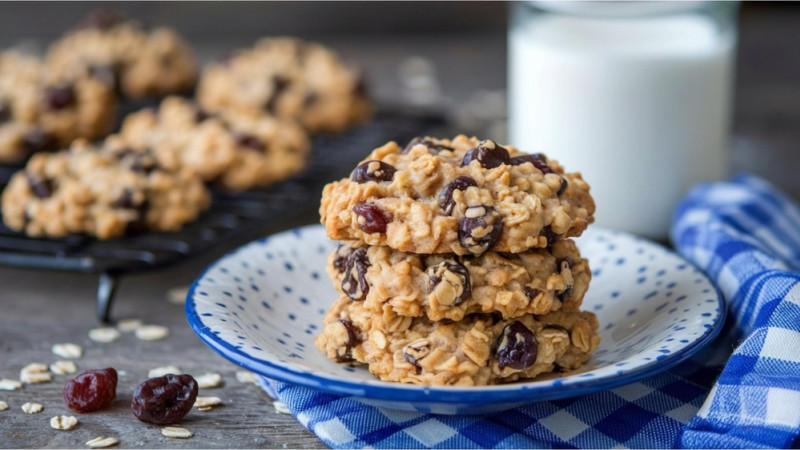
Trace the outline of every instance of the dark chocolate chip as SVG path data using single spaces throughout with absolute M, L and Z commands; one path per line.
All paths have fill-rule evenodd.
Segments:
M 499 367 L 501 370 L 507 367 L 518 370 L 522 370 L 526 369 L 535 363 L 538 352 L 538 343 L 532 331 L 519 321 L 515 321 L 504 328 L 496 343 L 496 355 Z
M 561 180 L 561 184 L 557 192 L 557 196 L 561 196 L 564 193 L 568 186 L 568 181 L 562 175 Z
M 540 153 L 534 154 L 527 154 L 514 157 L 510 159 L 509 164 L 512 165 L 520 165 L 526 163 L 531 163 L 544 174 L 551 173 L 556 173 L 548 166 L 546 157 Z
M 472 178 L 468 176 L 459 176 L 445 186 L 445 187 L 441 192 L 438 198 L 438 204 L 443 209 L 446 214 L 450 214 L 455 206 L 455 201 L 453 198 L 453 192 L 457 190 L 464 191 L 470 186 L 477 187 L 477 182 Z
M 548 225 L 541 229 L 540 236 L 546 237 L 547 244 L 545 244 L 549 247 L 560 239 L 560 235 L 556 234 L 552 229 L 550 225 Z

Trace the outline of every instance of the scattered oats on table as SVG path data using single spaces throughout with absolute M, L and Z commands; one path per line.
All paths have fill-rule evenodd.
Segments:
M 223 380 L 221 375 L 217 373 L 204 373 L 195 377 L 199 388 L 214 388 L 218 387 L 222 385 Z
M 127 333 L 129 332 L 133 332 L 144 324 L 140 319 L 126 318 L 128 319 L 122 319 L 118 321 L 116 326 L 119 331 Z
M 179 427 L 164 427 L 161 431 L 162 435 L 169 438 L 178 438 L 183 439 L 190 438 L 194 435 L 190 431 L 185 428 Z
M 40 413 L 44 408 L 42 404 L 30 402 L 25 402 L 21 407 L 21 408 L 25 413 L 30 414 L 35 414 Z
M 117 340 L 121 335 L 120 331 L 115 328 L 107 327 L 102 327 L 100 328 L 95 328 L 90 330 L 88 334 L 89 337 L 92 341 L 100 343 L 109 343 Z
M 167 300 L 171 303 L 180 305 L 185 303 L 187 295 L 188 295 L 189 287 L 175 287 L 177 288 L 172 288 L 167 291 Z
M 48 382 L 52 381 L 52 376 L 47 365 L 39 363 L 31 363 L 21 369 L 20 374 L 20 382 L 27 384 L 35 384 Z
M 83 349 L 78 345 L 71 343 L 61 343 L 57 344 L 54 344 L 51 349 L 52 353 L 60 357 L 69 359 L 73 359 L 82 357 L 83 353 Z
M 163 376 L 169 374 L 183 374 L 182 370 L 176 366 L 172 365 L 162 366 L 154 368 L 148 371 L 148 378 L 154 378 Z
M 60 415 L 50 418 L 50 427 L 59 430 L 70 430 L 74 428 L 78 425 L 78 419 L 73 416 Z
M 215 396 L 205 397 L 198 396 L 195 401 L 193 407 L 200 409 L 205 408 L 209 408 L 216 406 L 222 405 L 222 400 L 218 397 Z
M 73 361 L 59 360 L 50 365 L 50 371 L 58 375 L 63 375 L 75 373 L 77 370 L 77 366 Z
M 247 371 L 237 371 L 235 374 L 236 378 L 239 382 L 246 383 L 251 383 L 255 384 L 257 381 L 256 376 L 253 372 Z
M 283 414 L 291 414 L 291 412 L 285 404 L 277 400 L 272 402 L 275 409 L 276 413 Z
M 107 437 L 101 436 L 86 442 L 85 445 L 91 448 L 103 448 L 112 446 L 118 443 L 120 441 L 114 437 Z
M 166 338 L 169 334 L 169 330 L 167 327 L 156 325 L 143 325 L 135 330 L 135 335 L 138 339 L 148 341 L 153 341 L 162 339 Z
M 8 404 L 4 401 L 0 401 L 0 411 L 4 411 L 8 409 Z
M 22 384 L 18 381 L 9 379 L 2 378 L 4 379 L 0 379 L 0 390 L 5 390 L 9 391 L 14 390 L 18 390 L 22 388 Z

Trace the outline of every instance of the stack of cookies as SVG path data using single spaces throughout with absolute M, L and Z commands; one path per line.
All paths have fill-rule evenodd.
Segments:
M 369 365 L 369 370 L 383 380 L 430 385 L 487 385 L 531 378 L 546 372 L 576 369 L 588 359 L 599 343 L 595 315 L 579 310 L 591 278 L 589 267 L 570 237 L 579 236 L 593 220 L 594 206 L 587 184 L 578 173 L 566 173 L 558 163 L 540 154 L 526 154 L 487 140 L 459 136 L 453 139 L 416 138 L 403 149 L 393 142 L 376 149 L 352 173 L 351 178 L 328 184 L 323 193 L 320 215 L 329 238 L 344 241 L 330 256 L 327 269 L 340 295 L 326 315 L 323 330 L 315 345 L 334 362 Z

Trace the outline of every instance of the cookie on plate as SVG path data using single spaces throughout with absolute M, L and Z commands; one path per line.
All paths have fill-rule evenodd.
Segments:
M 589 312 L 572 312 L 560 311 L 538 316 L 528 315 L 506 320 L 491 314 L 471 315 L 458 322 L 435 322 L 422 318 L 411 318 L 394 315 L 387 307 L 381 316 L 367 310 L 364 304 L 342 295 L 332 306 L 325 318 L 323 331 L 314 342 L 319 350 L 336 362 L 355 364 L 368 364 L 370 372 L 387 381 L 439 386 L 454 385 L 489 385 L 531 378 L 555 370 L 576 369 L 587 360 L 599 345 L 596 316 Z
M 25 168 L 14 175 L 2 194 L 2 208 L 3 220 L 8 227 L 35 237 L 39 236 L 60 237 L 75 233 L 84 233 L 104 240 L 146 230 L 161 231 L 177 231 L 186 223 L 196 219 L 210 204 L 210 195 L 201 179 L 190 172 L 170 172 L 159 167 L 154 157 L 143 153 L 119 151 L 95 147 L 82 140 L 74 142 L 69 150 L 56 153 L 39 153 L 32 157 Z
M 98 79 L 83 75 L 77 75 L 73 77 L 50 74 L 38 58 L 13 51 L 0 53 L 0 164 L 22 161 L 32 153 L 39 151 L 51 151 L 67 147 L 76 138 L 98 139 L 109 133 L 113 125 L 116 101 L 113 91 Z
M 422 255 L 399 252 L 385 246 L 365 246 L 354 243 L 344 243 L 329 256 L 327 270 L 339 292 L 356 301 L 363 301 L 366 309 L 381 313 L 385 307 L 400 316 L 418 317 L 423 315 L 432 321 L 448 320 L 458 321 L 473 313 L 498 313 L 504 318 L 512 318 L 528 314 L 544 314 L 557 310 L 578 311 L 592 277 L 587 261 L 581 257 L 573 241 L 561 240 L 546 249 L 536 249 L 518 254 L 487 252 L 477 257 L 442 254 Z
M 58 74 L 90 74 L 105 81 L 124 96 L 135 99 L 152 96 L 161 96 L 188 91 L 194 85 L 196 74 L 196 63 L 192 52 L 187 43 L 172 29 L 161 27 L 147 30 L 139 24 L 109 12 L 97 12 L 90 15 L 78 26 L 52 45 L 47 54 L 48 70 Z
M 255 114 L 268 114 L 300 122 L 310 132 L 340 132 L 351 126 L 365 121 L 370 115 L 371 107 L 366 94 L 363 79 L 354 71 L 346 67 L 332 51 L 321 45 L 292 38 L 266 38 L 259 41 L 251 48 L 241 51 L 226 61 L 213 64 L 204 70 L 199 81 L 197 97 L 202 107 L 209 111 L 237 110 Z
M 451 139 L 417 138 L 403 148 L 392 142 L 376 149 L 353 171 L 350 178 L 329 184 L 324 188 L 320 210 L 321 220 L 329 237 L 335 240 L 359 240 L 369 245 L 385 245 L 403 252 L 422 254 L 447 253 L 480 255 L 487 251 L 519 253 L 534 248 L 544 248 L 561 239 L 580 235 L 592 220 L 595 206 L 587 184 L 578 173 L 566 173 L 559 163 L 540 154 L 525 154 L 510 146 L 503 147 L 490 140 L 483 141 L 461 135 Z
M 266 186 L 285 179 L 298 172 L 306 165 L 311 144 L 303 128 L 291 121 L 268 116 L 229 112 L 213 115 L 207 114 L 190 101 L 177 97 L 170 97 L 163 100 L 158 110 L 146 109 L 127 116 L 120 131 L 121 145 L 126 145 L 135 150 L 144 149 L 153 153 L 162 166 L 170 170 L 189 170 L 199 175 L 206 181 L 213 182 L 225 189 L 240 190 Z

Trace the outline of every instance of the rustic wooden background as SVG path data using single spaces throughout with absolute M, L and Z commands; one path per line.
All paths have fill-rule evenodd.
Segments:
M 27 386 L 21 391 L 0 391 L 0 400 L 8 402 L 10 409 L 0 412 L 0 447 L 83 448 L 85 442 L 100 435 L 119 437 L 120 447 L 215 448 L 322 447 L 322 443 L 291 416 L 277 413 L 267 395 L 255 385 L 241 383 L 233 376 L 238 369 L 202 344 L 189 329 L 181 306 L 167 301 L 167 290 L 189 285 L 199 272 L 228 249 L 223 247 L 182 265 L 123 278 L 113 316 L 138 318 L 148 323 L 168 326 L 172 334 L 164 341 L 142 342 L 127 333 L 114 343 L 100 344 L 88 340 L 87 331 L 96 326 L 94 306 L 96 279 L 93 275 L 0 268 L 0 378 L 17 378 L 20 368 L 31 362 L 53 363 L 58 358 L 49 351 L 53 343 L 73 342 L 83 346 L 86 354 L 76 362 L 80 370 L 112 366 L 126 373 L 120 377 L 117 399 L 109 411 L 79 415 L 80 427 L 68 432 L 52 430 L 48 424 L 50 416 L 69 413 L 59 395 L 67 376 L 56 376 L 52 383 Z M 252 41 L 254 33 L 292 33 L 290 23 L 341 51 L 346 58 L 367 68 L 375 94 L 381 101 L 397 101 L 403 98 L 403 86 L 397 74 L 398 64 L 411 55 L 423 56 L 433 63 L 441 82 L 442 99 L 455 114 L 471 94 L 479 90 L 499 90 L 505 87 L 505 7 L 483 3 L 462 11 L 452 4 L 429 7 L 420 13 L 412 5 L 370 6 L 352 18 L 351 26 L 343 30 L 342 23 L 353 9 L 344 5 L 235 5 L 235 10 L 209 4 L 205 13 L 221 14 L 231 38 L 209 39 L 189 17 L 204 6 L 195 4 L 145 5 L 125 4 L 123 8 L 156 22 L 159 17 L 172 17 L 197 43 L 202 57 L 211 58 L 238 44 Z M 733 170 L 748 170 L 766 176 L 800 198 L 800 79 L 800 31 L 797 26 L 800 10 L 792 5 L 746 4 L 742 12 L 734 136 L 731 157 Z M 132 391 L 152 367 L 174 364 L 189 373 L 218 372 L 224 376 L 225 386 L 201 391 L 201 395 L 220 396 L 225 404 L 208 412 L 191 411 L 183 423 L 195 436 L 186 440 L 164 438 L 157 427 L 138 422 L 128 410 Z M 0 40 L 8 44 L 21 35 L 41 39 L 53 35 L 52 28 L 79 16 L 89 6 L 3 4 L 0 11 Z M 263 229 L 263 235 L 316 220 L 315 204 L 303 216 Z M 45 405 L 42 414 L 25 415 L 19 407 L 28 400 Z M 266 9 L 272 14 L 261 23 L 250 18 Z M 457 25 L 435 26 L 454 15 L 459 17 Z M 321 24 L 311 28 L 301 25 L 310 15 Z M 386 15 L 417 23 L 410 25 L 382 18 Z M 367 40 L 357 33 L 361 28 L 370 35 Z M 386 29 L 376 25 L 375 20 L 385 20 Z M 47 22 L 46 28 L 30 26 Z

